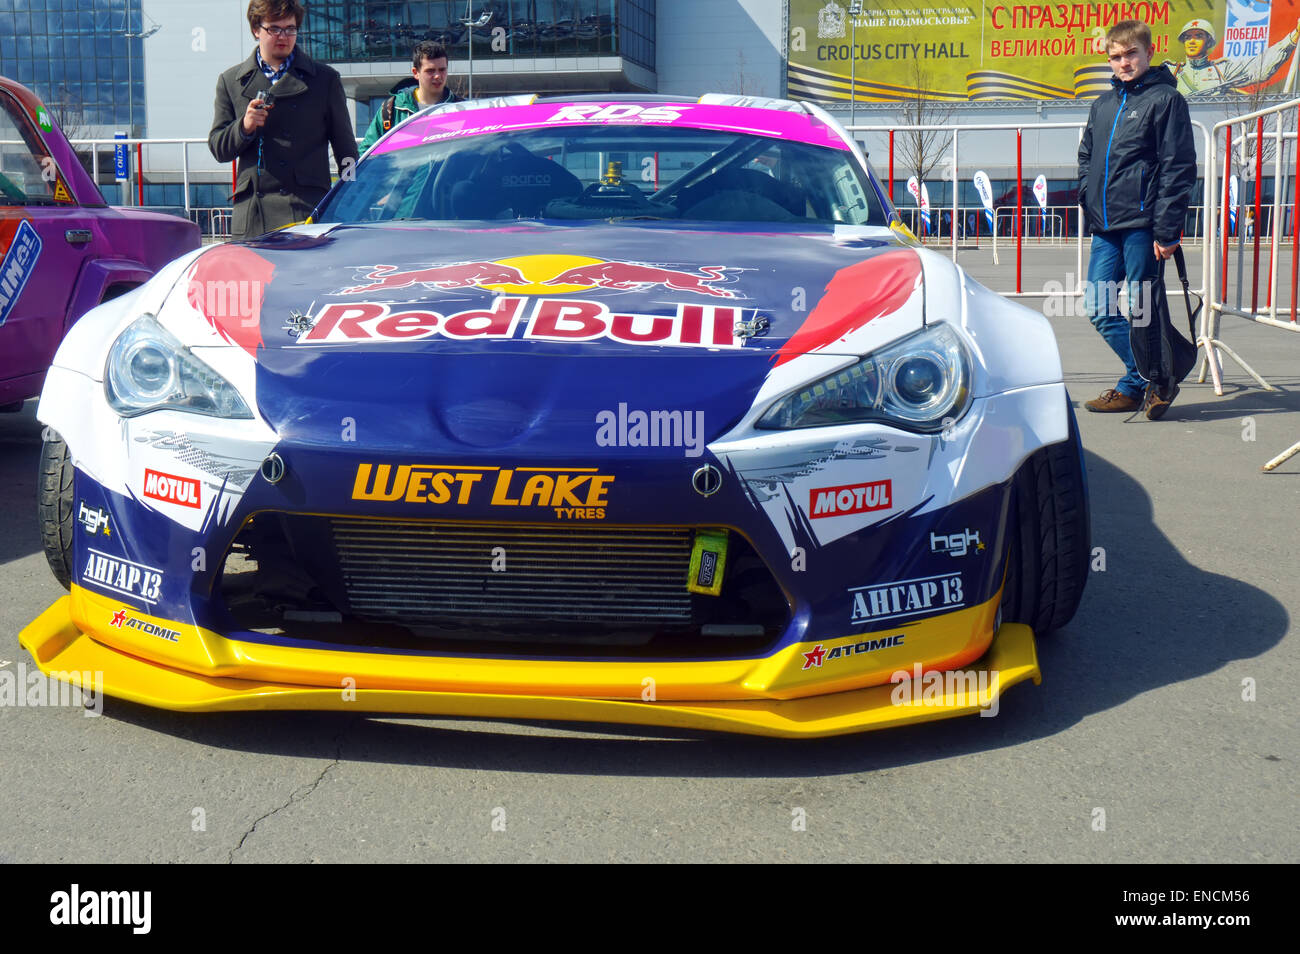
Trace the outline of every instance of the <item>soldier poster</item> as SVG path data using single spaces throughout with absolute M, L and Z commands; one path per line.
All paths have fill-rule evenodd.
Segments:
M 1112 76 L 1103 51 L 1106 30 L 1122 19 L 1139 19 L 1151 25 L 1155 53 L 1151 63 L 1168 62 L 1182 92 L 1191 99 L 1239 96 L 1259 89 L 1291 94 L 1296 84 L 1295 54 L 1299 8 L 1281 0 L 1144 0 L 1128 3 L 1017 3 L 1013 0 L 945 5 L 943 0 L 883 0 L 881 4 L 828 0 L 789 0 L 787 88 L 790 98 L 833 102 L 850 100 L 851 79 L 854 99 L 860 102 L 886 102 L 923 97 L 937 101 L 1091 99 L 1107 87 Z M 849 14 L 851 5 L 862 9 L 856 17 Z

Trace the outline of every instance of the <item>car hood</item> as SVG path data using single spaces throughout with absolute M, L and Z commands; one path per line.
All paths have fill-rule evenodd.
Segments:
M 338 434 L 342 419 L 368 420 L 368 435 L 380 445 L 408 445 L 414 433 L 488 448 L 525 438 L 571 444 L 578 433 L 590 438 L 593 411 L 669 409 L 704 413 L 709 440 L 753 411 L 756 401 L 841 368 L 847 360 L 923 327 L 926 269 L 953 269 L 944 259 L 904 245 L 887 230 L 833 227 L 749 231 L 686 227 L 670 223 L 570 226 L 480 225 L 319 226 L 285 230 L 255 242 L 214 247 L 193 261 L 159 317 L 192 346 L 221 343 L 255 358 L 258 408 L 274 428 Z
M 528 353 L 555 344 L 591 354 L 666 354 L 669 349 L 787 351 L 835 350 L 849 330 L 903 309 L 921 284 L 921 258 L 883 229 L 831 227 L 761 232 L 681 227 L 607 224 L 577 228 L 515 223 L 501 227 L 455 225 L 315 226 L 277 232 L 257 242 L 214 246 L 198 258 L 175 289 L 226 341 L 250 351 L 314 348 L 459 353 Z M 923 316 L 919 297 L 909 316 L 918 327 Z

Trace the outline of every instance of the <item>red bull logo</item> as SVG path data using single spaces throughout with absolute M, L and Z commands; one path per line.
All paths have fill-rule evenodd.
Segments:
M 736 293 L 727 289 L 714 287 L 710 284 L 725 280 L 725 266 L 701 266 L 698 273 L 633 263 L 607 261 L 602 263 L 573 268 L 543 283 L 549 285 L 589 284 L 594 287 L 625 290 L 638 289 L 659 285 L 672 290 L 688 291 L 717 297 L 732 298 Z
M 683 291 L 716 298 L 737 298 L 737 291 L 726 287 L 728 267 L 720 265 L 701 266 L 696 269 L 679 269 L 660 264 L 603 260 L 583 256 L 546 254 L 524 256 L 496 261 L 477 261 L 430 265 L 404 270 L 398 265 L 377 264 L 371 267 L 358 284 L 340 290 L 340 294 L 349 295 L 406 289 L 415 286 L 441 290 L 477 288 L 508 294 L 543 295 L 567 294 L 600 288 L 628 291 L 659 287 L 673 291 Z
M 365 277 L 370 283 L 342 289 L 340 294 L 351 294 L 408 288 L 417 285 L 441 289 L 453 289 L 485 286 L 489 284 L 523 283 L 527 280 L 516 268 L 492 262 L 470 262 L 433 266 L 401 272 L 396 265 L 377 265 Z
M 396 311 L 390 304 L 379 302 L 330 303 L 315 314 L 310 330 L 296 339 L 297 345 L 396 342 L 440 337 L 455 340 L 490 340 L 519 339 L 557 343 L 573 343 L 607 340 L 633 345 L 738 348 L 744 343 L 734 335 L 736 323 L 746 317 L 741 309 L 717 305 L 677 303 L 669 314 L 645 314 L 613 311 L 603 302 L 562 299 L 530 300 L 524 297 L 506 296 L 495 298 L 490 308 L 475 308 L 457 312 L 416 309 Z

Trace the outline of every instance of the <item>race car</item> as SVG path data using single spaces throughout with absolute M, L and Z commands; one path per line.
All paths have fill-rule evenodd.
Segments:
M 0 411 L 18 411 L 26 400 L 40 394 L 45 373 L 66 330 L 89 309 L 147 281 L 167 260 L 200 246 L 199 227 L 177 216 L 136 209 L 109 208 L 42 100 L 22 85 L 0 76 Z
M 856 142 L 814 104 L 717 94 L 700 97 L 512 97 L 429 108 L 391 130 L 302 225 L 178 258 L 144 286 L 87 314 L 59 349 L 37 415 L 49 426 L 39 507 L 50 568 L 70 592 L 23 630 L 21 641 L 46 673 L 101 672 L 106 695 L 177 710 L 308 709 L 645 725 L 797 737 L 833 735 L 975 712 L 993 713 L 1006 687 L 1039 676 L 1034 636 L 1064 626 L 1083 595 L 1090 544 L 1084 463 L 1052 330 L 1044 318 L 987 290 L 904 228 Z

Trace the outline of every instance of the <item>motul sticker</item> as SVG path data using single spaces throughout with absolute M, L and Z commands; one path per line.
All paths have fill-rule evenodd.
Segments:
M 145 474 L 143 492 L 144 496 L 164 502 L 196 509 L 201 507 L 200 482 L 196 479 L 176 476 L 146 469 Z
M 892 505 L 892 489 L 890 480 L 885 480 L 835 487 L 810 489 L 809 495 L 809 516 L 815 519 L 889 509 Z

